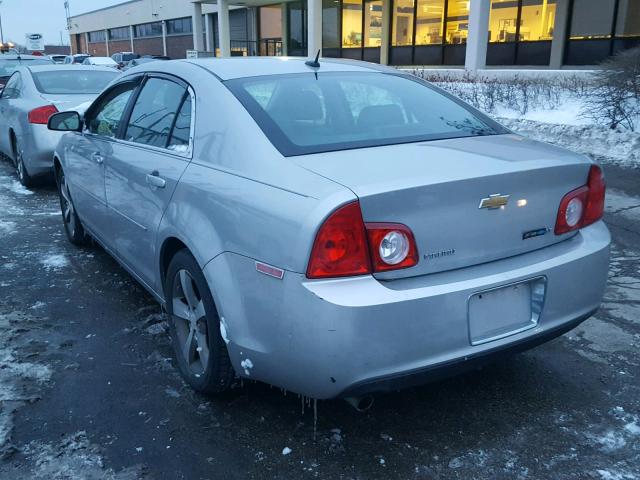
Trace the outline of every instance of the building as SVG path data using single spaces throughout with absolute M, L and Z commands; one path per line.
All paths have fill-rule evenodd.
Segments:
M 132 51 L 142 54 L 162 54 L 183 59 L 189 49 L 221 56 L 242 55 L 276 55 L 311 56 L 321 49 L 323 56 L 356 59 L 394 65 L 463 66 L 472 70 L 488 67 L 533 66 L 539 68 L 555 68 L 594 65 L 620 50 L 640 45 L 640 0 L 297 0 L 274 4 L 267 0 L 131 0 L 118 5 L 71 17 L 69 27 L 73 52 L 86 52 L 96 55 L 109 55 L 118 51 Z

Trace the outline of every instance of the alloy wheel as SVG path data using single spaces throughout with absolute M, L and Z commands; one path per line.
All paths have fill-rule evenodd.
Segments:
M 198 377 L 205 373 L 209 359 L 209 339 L 205 309 L 203 300 L 193 279 L 187 270 L 181 269 L 176 274 L 173 281 L 172 302 L 173 317 L 180 353 L 185 361 L 191 373 Z
M 73 205 L 64 173 L 60 177 L 60 201 L 64 225 L 71 237 L 75 236 L 76 226 L 76 219 Z

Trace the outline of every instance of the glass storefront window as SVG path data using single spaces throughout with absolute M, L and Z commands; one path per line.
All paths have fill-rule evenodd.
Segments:
M 469 10 L 470 0 L 449 0 L 446 22 L 446 43 L 451 44 L 465 44 L 467 40 L 468 34 Z
M 380 47 L 382 38 L 382 0 L 370 0 L 365 2 L 364 19 L 364 33 L 365 47 Z
M 414 0 L 396 0 L 393 2 L 392 39 L 392 46 L 401 46 L 412 45 L 413 39 L 414 11 Z
M 640 36 L 640 0 L 620 0 L 618 10 L 618 14 L 616 30 L 616 37 L 636 36 Z
M 520 41 L 540 41 L 552 39 L 556 12 L 556 0 L 522 0 L 522 6 L 520 28 Z
M 442 35 L 445 0 L 417 0 L 416 37 L 416 45 L 422 45 L 439 44 L 443 43 L 443 35 Z
M 323 48 L 340 48 L 340 43 L 339 33 L 340 17 L 339 0 L 322 0 L 322 40 Z
M 570 39 L 610 38 L 614 11 L 616 0 L 574 0 L 571 22 L 570 35 Z
M 307 19 L 306 2 L 293 2 L 288 3 L 289 25 L 289 55 L 305 55 L 307 47 L 306 37 L 307 27 L 306 23 Z
M 362 47 L 362 4 L 361 0 L 343 0 L 342 7 L 342 44 L 343 48 Z
M 489 42 L 512 42 L 516 41 L 517 24 L 518 14 L 518 0 L 491 0 L 489 27 Z

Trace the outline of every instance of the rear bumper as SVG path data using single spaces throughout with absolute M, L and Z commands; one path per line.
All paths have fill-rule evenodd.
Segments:
M 257 273 L 253 259 L 226 253 L 211 261 L 204 269 L 225 324 L 230 357 L 239 375 L 263 381 L 315 398 L 327 398 L 360 394 L 383 390 L 393 390 L 447 376 L 476 365 L 490 361 L 503 354 L 530 348 L 566 332 L 591 315 L 600 306 L 608 271 L 610 235 L 603 222 L 598 222 L 559 244 L 514 257 L 458 270 L 393 281 L 381 282 L 370 276 L 343 279 L 311 281 L 302 274 L 286 272 L 282 280 Z M 541 277 L 546 278 L 546 293 L 537 324 L 528 329 L 482 344 L 471 344 L 467 309 L 470 296 L 484 290 Z M 253 368 L 246 370 L 239 364 L 248 357 Z M 495 312 L 496 317 L 510 314 L 499 307 Z
M 55 132 L 47 129 L 47 125 L 31 125 L 30 135 L 19 143 L 23 150 L 23 159 L 28 173 L 32 176 L 37 176 L 51 173 L 53 168 L 53 154 L 58 143 L 64 132 Z

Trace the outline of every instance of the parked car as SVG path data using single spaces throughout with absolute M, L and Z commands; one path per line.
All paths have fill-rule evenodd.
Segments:
M 101 66 L 114 68 L 118 68 L 118 64 L 110 57 L 93 57 L 93 56 L 85 59 L 82 64 L 86 66 Z
M 163 57 L 146 56 L 136 59 L 130 60 L 123 69 L 125 71 L 140 65 L 161 60 L 169 60 L 168 56 L 167 58 Z
M 67 64 L 81 64 L 88 58 L 92 56 L 88 54 L 72 54 L 74 55 L 69 55 L 65 57 L 64 63 Z
M 52 172 L 53 152 L 61 134 L 48 130 L 46 125 L 50 114 L 60 111 L 74 108 L 83 103 L 94 99 L 106 85 L 120 74 L 109 67 L 89 68 L 75 65 L 48 65 L 18 67 L 12 75 L 0 96 L 0 151 L 13 160 L 20 182 L 26 186 L 31 186 L 38 177 Z
M 111 58 L 118 64 L 118 68 L 122 69 L 130 61 L 141 57 L 139 55 L 133 52 L 119 52 L 112 55 L 111 54 Z
M 0 90 L 4 87 L 14 71 L 20 66 L 39 65 L 50 65 L 54 63 L 52 60 L 45 57 L 28 55 L 12 54 L 0 54 Z
M 406 72 L 360 62 L 321 59 L 319 63 L 263 57 L 252 59 L 207 59 L 148 63 L 110 85 L 83 114 L 63 112 L 49 118 L 50 129 L 72 132 L 62 138 L 55 152 L 55 169 L 66 235 L 77 246 L 91 235 L 167 309 L 178 366 L 187 382 L 199 392 L 219 392 L 229 387 L 236 375 L 269 383 L 313 398 L 356 397 L 360 407 L 370 392 L 397 389 L 459 371 L 543 343 L 575 327 L 599 308 L 607 278 L 610 235 L 602 219 L 605 187 L 601 169 L 587 157 L 516 135 L 472 107 Z
M 63 64 L 67 55 L 61 54 L 52 54 L 47 56 L 55 63 L 59 64 Z

